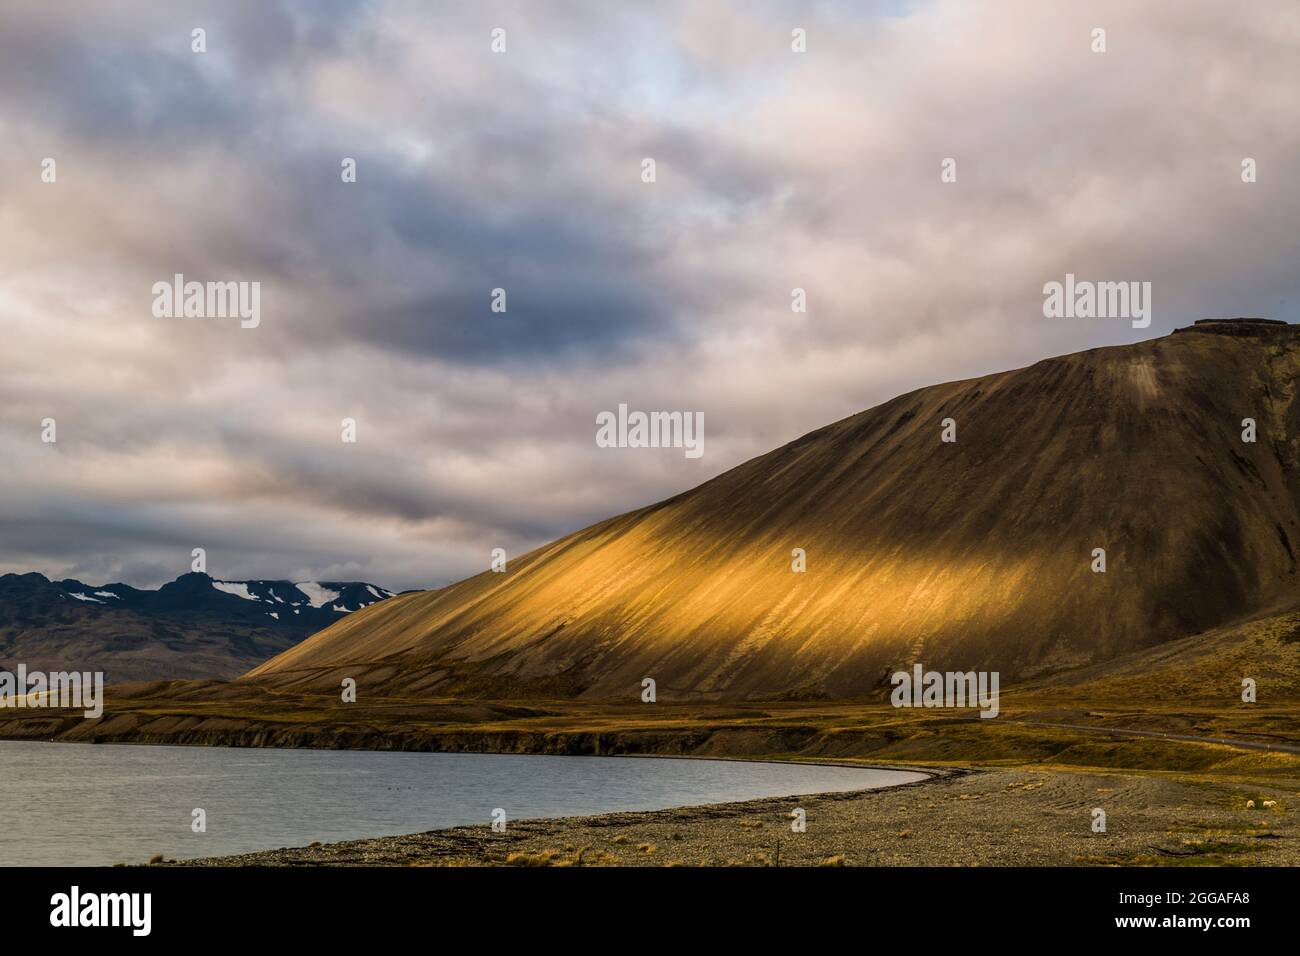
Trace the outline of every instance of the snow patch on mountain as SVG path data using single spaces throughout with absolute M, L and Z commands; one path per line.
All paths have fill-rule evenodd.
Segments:
M 250 594 L 247 583 L 237 582 L 227 582 L 214 580 L 212 583 L 214 588 L 249 601 L 258 601 L 262 599 Z
M 341 592 L 327 589 L 315 582 L 296 582 L 295 586 L 306 595 L 313 608 L 319 608 L 326 604 L 337 600 L 340 596 Z M 334 606 L 334 610 L 346 611 L 347 609 Z

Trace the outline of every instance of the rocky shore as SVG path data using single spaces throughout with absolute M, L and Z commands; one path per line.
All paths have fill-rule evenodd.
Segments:
M 194 866 L 675 866 L 870 866 L 1271 865 L 1300 865 L 1300 832 L 1294 807 L 1300 806 L 1300 792 L 1284 780 L 1268 786 L 1145 774 L 1059 770 L 926 769 L 933 776 L 927 781 L 879 790 L 575 818 L 512 821 L 501 834 L 484 825 L 165 864 Z M 806 832 L 792 833 L 790 813 L 797 807 L 806 811 Z M 1106 832 L 1094 832 L 1095 809 L 1105 811 Z

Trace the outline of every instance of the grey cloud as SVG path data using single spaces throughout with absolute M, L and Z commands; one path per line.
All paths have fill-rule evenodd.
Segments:
M 10 267 L 0 291 L 0 455 L 7 464 L 0 518 L 0 565 L 154 584 L 162 569 L 182 571 L 191 540 L 209 541 L 226 577 L 363 576 L 389 587 L 422 586 L 481 569 L 493 545 L 517 552 L 607 515 L 666 497 L 811 429 L 918 386 L 1027 364 L 1041 357 L 1162 333 L 1205 314 L 1264 314 L 1297 322 L 1300 197 L 1288 180 L 1300 157 L 1296 112 L 1298 16 L 1284 3 L 1258 3 L 1249 16 L 1209 3 L 1045 5 L 742 3 L 352 4 L 101 4 L 67 17 L 40 3 L 7 3 L 0 45 L 0 129 L 10 147 L 0 159 L 0 253 Z M 259 330 L 148 315 L 148 286 L 178 270 L 193 278 L 261 279 L 266 316 Z M 595 449 L 593 415 L 623 400 L 635 407 L 704 410 L 706 459 Z M 1154 327 L 1043 320 L 1041 285 L 1066 273 L 1154 282 Z M 362 423 L 357 447 L 338 442 L 338 420 L 351 414 Z M 43 415 L 59 417 L 59 448 L 36 444 Z M 1087 52 L 1092 21 L 1108 25 L 1111 52 Z M 206 60 L 187 53 L 192 25 L 209 29 Z M 510 53 L 490 54 L 487 30 L 508 26 Z M 43 156 L 60 158 L 58 186 L 37 181 Z M 809 29 L 809 53 L 789 53 L 791 25 Z M 1260 182 L 1240 183 L 1241 156 L 1259 158 Z M 342 156 L 359 159 L 359 183 L 338 181 Z M 958 159 L 959 183 L 939 184 L 939 160 Z M 809 314 L 789 312 L 793 286 L 808 290 Z M 639 160 L 659 161 L 659 183 L 639 182 Z M 488 311 L 490 289 L 507 288 L 509 312 Z

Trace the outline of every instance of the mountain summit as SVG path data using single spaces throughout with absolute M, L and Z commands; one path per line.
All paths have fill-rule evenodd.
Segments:
M 348 675 L 373 692 L 556 695 L 637 699 L 643 677 L 656 679 L 659 699 L 801 695 L 853 697 L 880 690 L 891 671 L 914 666 L 998 670 L 1005 682 L 1106 660 L 1258 614 L 1300 606 L 1300 396 L 1300 326 L 1248 319 L 1206 321 L 1155 340 L 1047 359 L 1026 368 L 917 390 L 801 437 L 666 501 L 598 523 L 510 562 L 508 573 L 486 572 L 440 591 L 402 596 L 349 617 L 252 671 L 248 677 L 285 686 L 334 688 Z M 806 571 L 793 571 L 795 548 L 806 554 Z M 949 418 L 956 442 L 941 440 Z

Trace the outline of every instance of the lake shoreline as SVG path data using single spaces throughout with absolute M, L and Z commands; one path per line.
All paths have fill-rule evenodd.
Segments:
M 868 764 L 854 759 L 838 760 L 792 756 L 750 756 L 715 754 L 708 755 L 648 752 L 590 753 L 557 753 L 533 751 L 473 750 L 440 751 L 436 750 L 364 747 L 349 748 L 319 747 L 295 747 L 268 745 L 258 747 L 233 743 L 185 743 L 168 740 L 115 739 L 94 741 L 92 745 L 111 747 L 163 747 L 205 750 L 225 748 L 239 750 L 259 749 L 270 750 L 342 750 L 346 752 L 424 754 L 449 753 L 484 756 L 566 756 L 599 757 L 603 759 L 688 760 L 706 762 L 789 765 L 850 769 L 900 771 L 932 775 L 955 772 L 975 772 L 971 770 L 916 765 Z M 0 735 L 0 742 L 85 745 L 85 741 L 61 738 L 45 739 L 37 737 Z M 894 785 L 913 786 L 925 781 Z
M 142 686 L 111 698 L 102 721 L 53 712 L 0 715 L 0 739 L 307 750 L 662 757 L 911 770 L 936 775 L 930 781 L 846 796 L 807 798 L 808 834 L 788 834 L 789 799 L 590 817 L 511 821 L 504 836 L 476 826 L 191 861 L 184 865 L 330 866 L 497 865 L 534 861 L 537 865 L 763 864 L 781 839 L 781 865 L 818 865 L 830 858 L 865 865 L 1180 865 L 1201 864 L 1300 865 L 1292 806 L 1300 806 L 1300 755 L 1236 748 L 1177 735 L 1235 736 L 1244 742 L 1274 739 L 1290 708 L 1286 702 L 1240 710 L 1158 701 L 1136 716 L 1131 703 L 1006 695 L 999 720 L 962 719 L 946 712 L 900 711 L 885 703 L 796 701 L 634 704 L 538 700 L 379 699 L 349 707 L 317 698 L 276 694 L 256 685 L 180 682 Z M 1253 816 L 1244 813 L 1247 797 L 1275 799 L 1283 811 Z M 968 847 L 946 836 L 943 828 L 983 834 L 983 843 Z M 1110 834 L 1092 834 L 1093 809 L 1109 814 Z M 853 823 L 849 829 L 827 828 L 823 811 Z M 950 789 L 961 778 L 979 782 L 965 796 Z M 909 796 L 915 787 L 935 795 L 918 803 Z M 1162 732 L 1159 737 L 1130 735 L 1134 728 Z M 984 792 L 992 781 L 1003 781 L 1001 790 Z
M 153 745 L 107 747 L 74 743 L 61 747 L 40 741 L 0 741 L 0 763 L 11 776 L 0 788 L 0 864 L 134 866 L 156 858 L 179 859 L 247 853 L 288 845 L 345 841 L 485 823 L 641 811 L 908 784 L 928 779 L 928 773 L 833 762 L 676 758 L 610 760 L 594 756 L 556 757 L 532 754 L 448 754 L 161 746 Z M 39 848 L 27 846 L 23 834 L 44 834 Z
M 1300 836 L 1293 789 L 1241 785 L 1220 781 L 1172 779 L 1167 776 L 1055 769 L 926 768 L 929 779 L 872 790 L 773 798 L 674 809 L 513 821 L 502 834 L 480 824 L 411 834 L 163 863 L 172 866 L 655 866 L 899 866 L 1300 865 Z M 1277 798 L 1281 810 L 1247 809 L 1244 793 Z M 1093 807 L 1099 804 L 1108 810 L 1107 833 L 1094 832 Z M 790 813 L 797 807 L 806 811 L 806 832 L 792 833 Z

